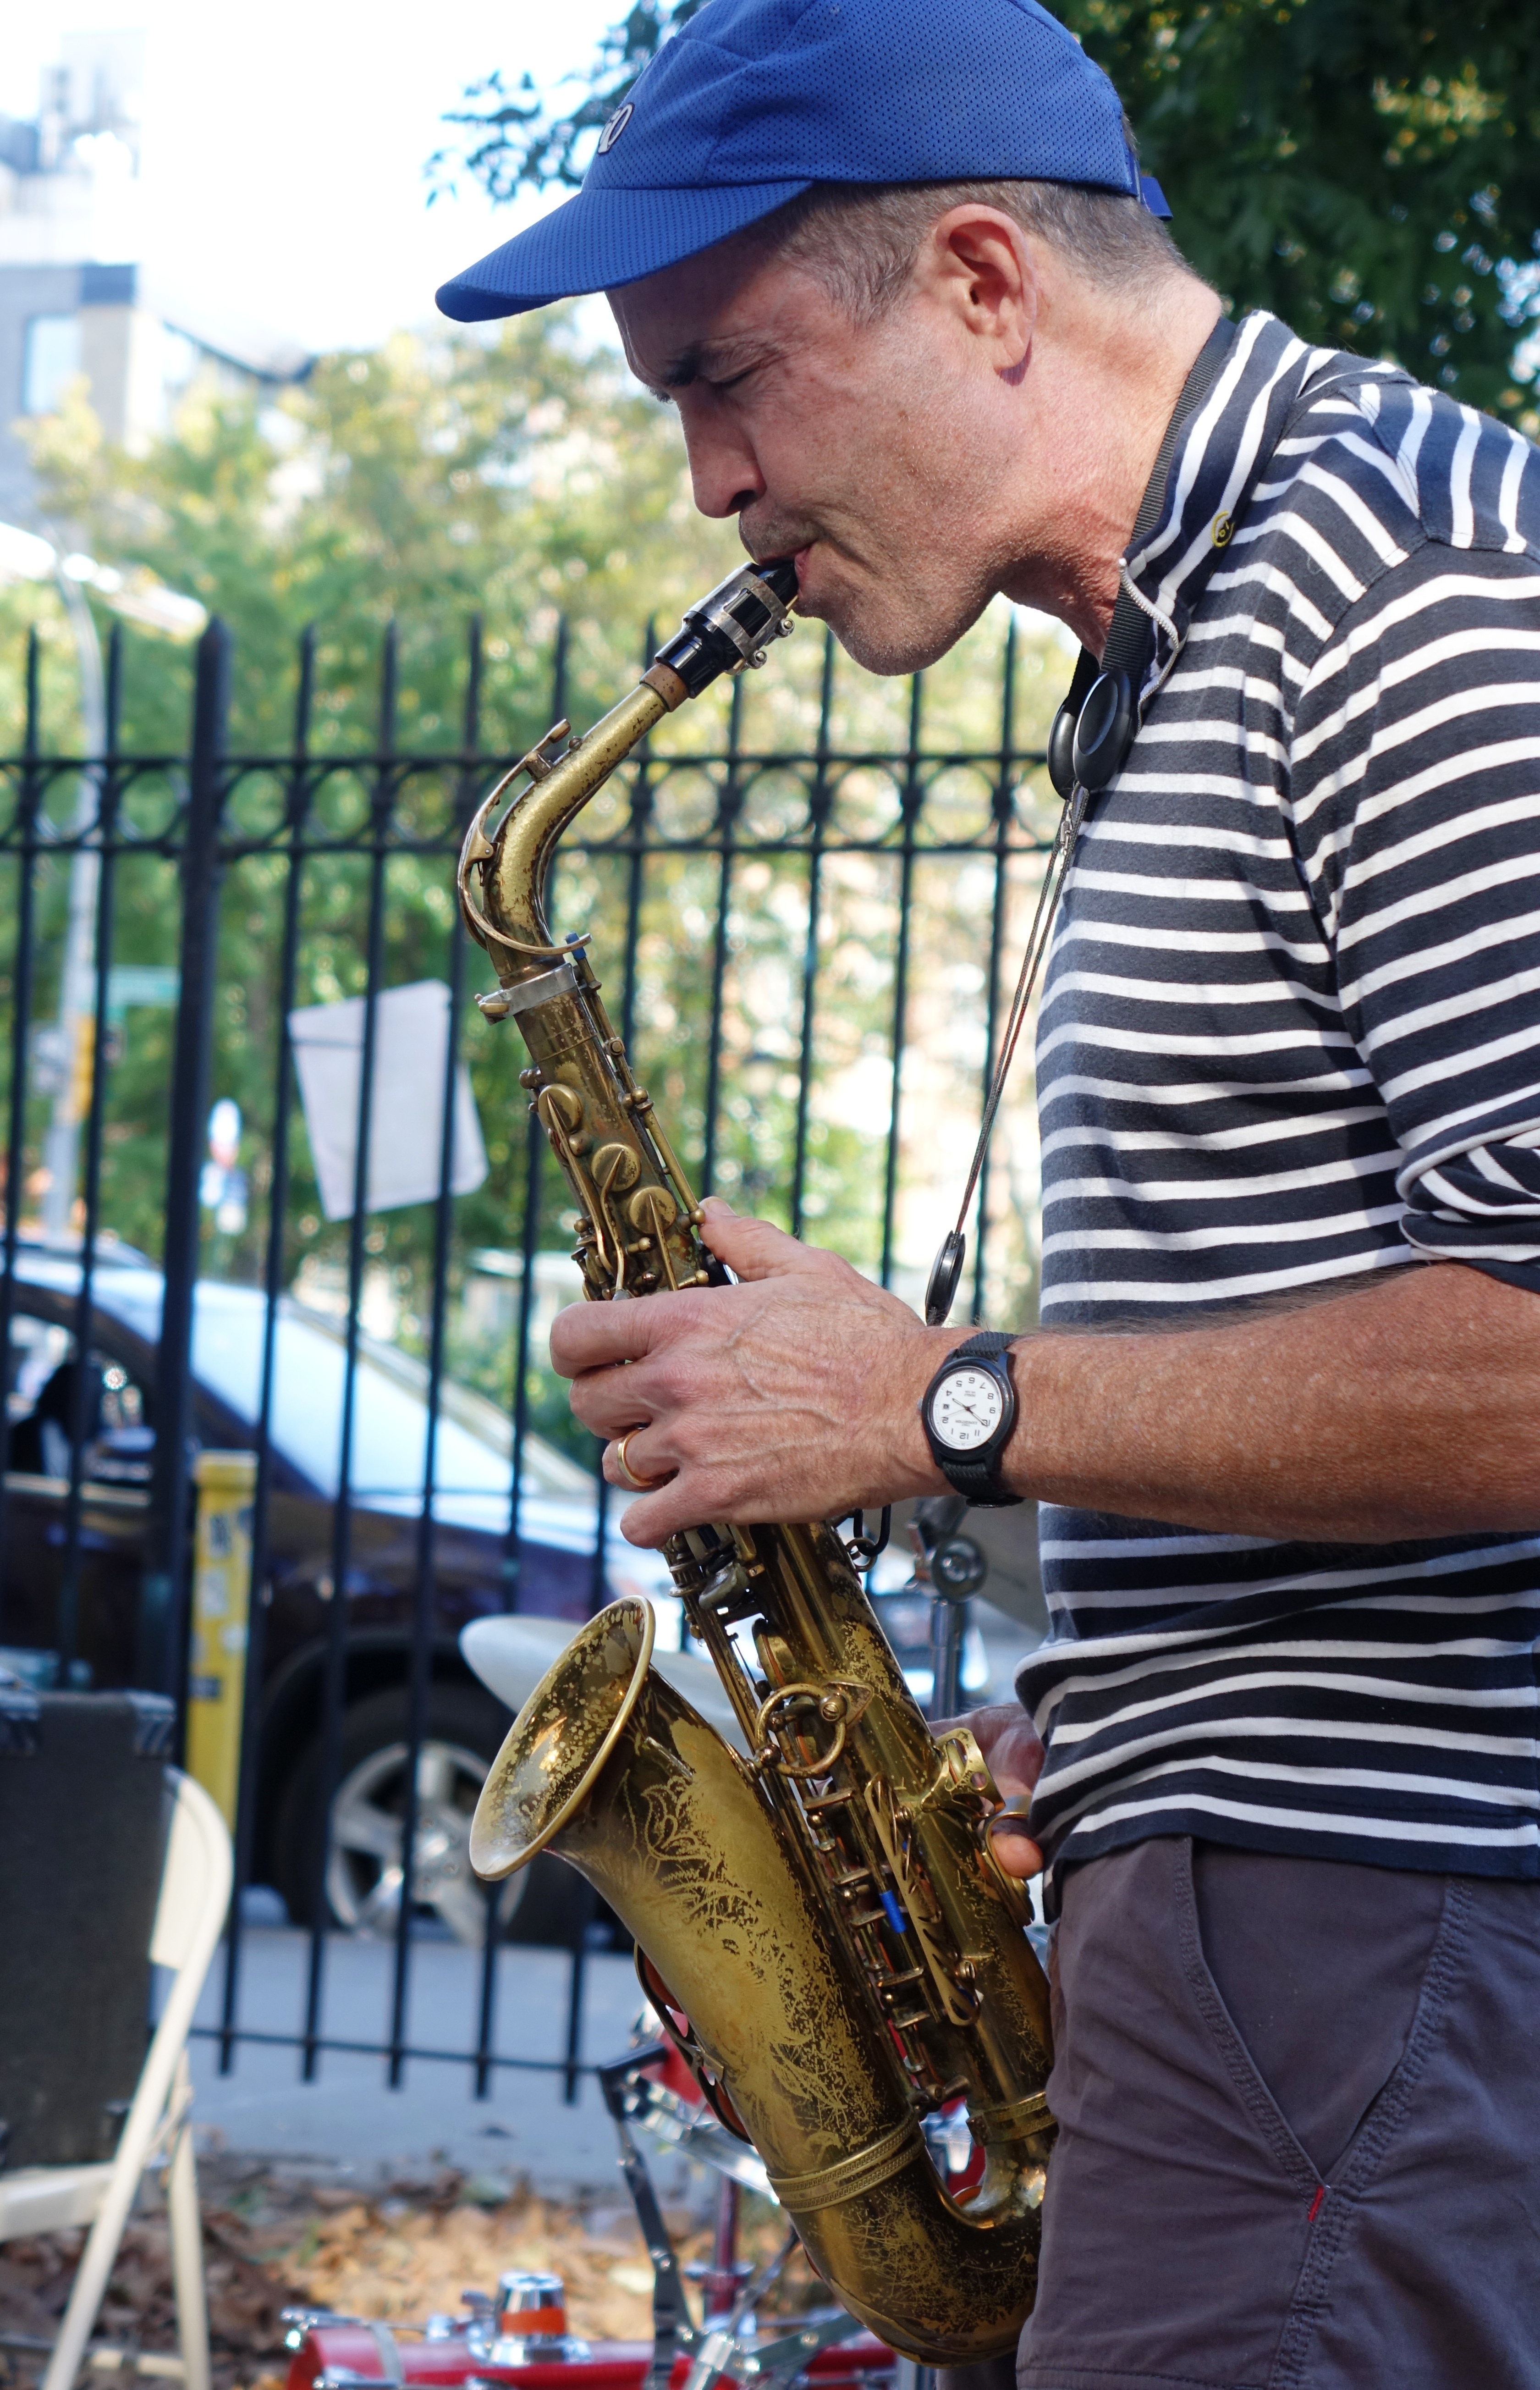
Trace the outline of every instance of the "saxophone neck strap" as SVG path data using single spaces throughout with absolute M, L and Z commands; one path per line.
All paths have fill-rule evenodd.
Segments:
M 1217 379 L 1235 336 L 1235 326 L 1222 315 L 1189 371 L 1167 425 L 1120 568 L 1119 593 L 1101 657 L 1083 648 L 1068 694 L 1055 719 L 1048 744 L 1048 769 L 1058 793 L 1068 802 L 1077 783 L 1094 794 L 1106 788 L 1123 765 L 1142 718 L 1141 697 L 1154 655 L 1157 629 L 1164 629 L 1171 646 L 1167 672 L 1180 646 L 1180 636 L 1171 617 L 1139 591 L 1127 563 L 1159 525 L 1165 506 L 1171 468 L 1181 435 Z

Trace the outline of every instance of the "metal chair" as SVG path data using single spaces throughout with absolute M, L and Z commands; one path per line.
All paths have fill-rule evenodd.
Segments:
M 210 2353 L 200 2221 L 190 2120 L 191 2085 L 186 2048 L 194 2014 L 228 1908 L 233 1874 L 229 1835 L 215 1804 L 193 1780 L 172 1770 L 175 1798 L 150 1947 L 151 1963 L 173 1972 L 173 1978 L 111 2162 L 34 2167 L 0 2174 L 0 2241 L 89 2224 L 91 2229 L 40 2390 L 73 2390 L 141 2178 L 152 2165 L 164 2166 L 180 2358 L 149 2359 L 139 2371 L 176 2375 L 192 2390 L 210 2390 Z

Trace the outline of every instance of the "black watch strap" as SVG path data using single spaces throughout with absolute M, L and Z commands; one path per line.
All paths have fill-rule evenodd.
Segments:
M 1005 1488 L 998 1474 L 999 1453 L 978 1458 L 936 1453 L 935 1458 L 949 1484 L 975 1508 L 1012 1507 L 1020 1504 L 1022 1498 Z M 942 1371 L 968 1358 L 995 1357 L 1010 1349 L 1016 1340 L 1009 1332 L 986 1330 L 976 1333 L 948 1355 Z

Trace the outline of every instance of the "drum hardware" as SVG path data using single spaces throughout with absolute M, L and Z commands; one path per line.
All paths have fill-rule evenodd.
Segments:
M 473 2289 L 462 2294 L 463 2315 L 431 2312 L 419 2326 L 394 2325 L 310 2306 L 287 2308 L 282 2317 L 290 2363 L 286 2390 L 786 2390 L 805 2374 L 808 2390 L 892 2390 L 894 2355 L 842 2309 L 820 2310 L 772 2337 L 759 2334 L 756 2312 L 798 2242 L 791 2229 L 770 2261 L 756 2270 L 739 2259 L 738 2194 L 745 2187 L 773 2200 L 762 2163 L 675 2080 L 684 2071 L 667 2045 L 649 2043 L 597 2070 L 602 2097 L 617 2129 L 621 2166 L 654 2272 L 652 2345 L 589 2343 L 569 2332 L 563 2281 L 554 2271 L 511 2270 L 501 2275 L 495 2295 Z M 712 2259 L 704 2268 L 681 2268 L 636 2133 L 713 2169 L 721 2185 Z M 685 2297 L 686 2271 L 703 2282 L 706 2319 L 695 2324 Z

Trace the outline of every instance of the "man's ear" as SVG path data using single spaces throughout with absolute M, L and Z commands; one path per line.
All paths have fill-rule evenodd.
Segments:
M 1020 225 L 1001 211 L 965 202 L 938 218 L 922 246 L 914 269 L 917 284 L 944 307 L 969 335 L 988 344 L 994 369 L 1013 385 L 1022 379 L 1035 330 L 1040 301 L 1039 278 L 1031 243 Z

